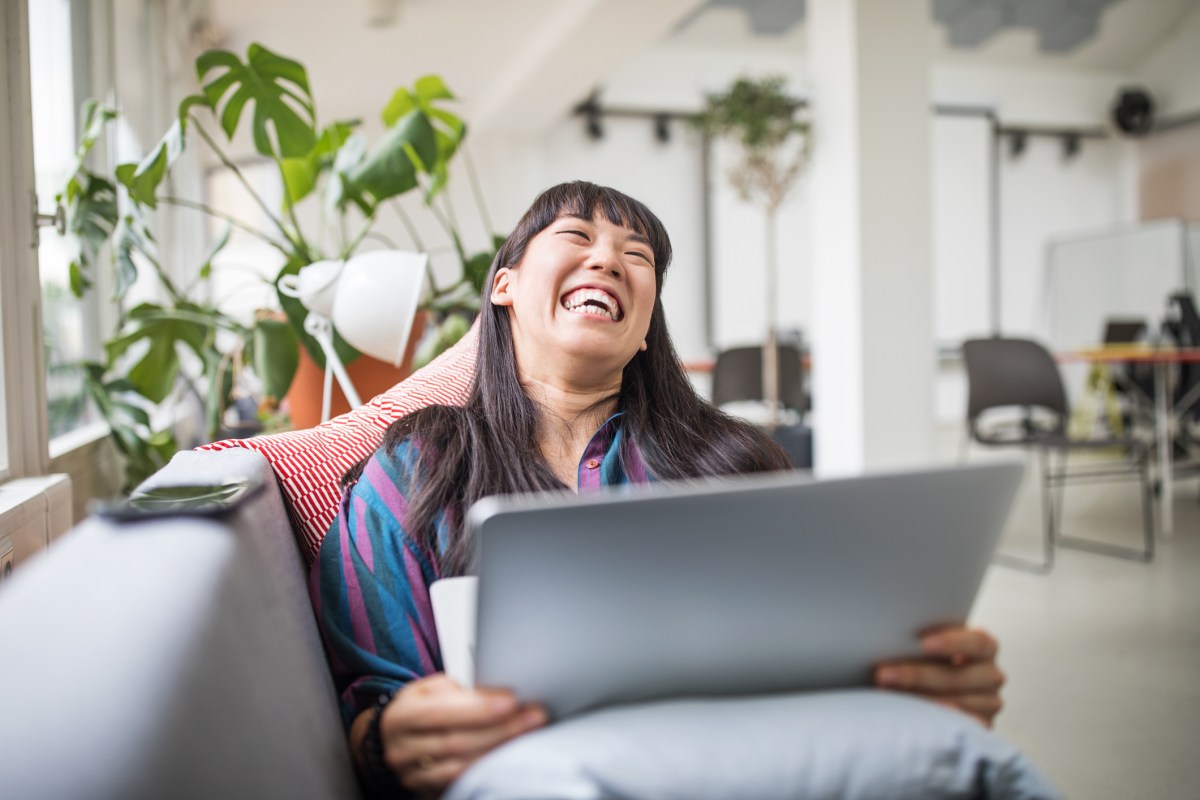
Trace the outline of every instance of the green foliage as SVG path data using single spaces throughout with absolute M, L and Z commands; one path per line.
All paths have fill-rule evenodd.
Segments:
M 715 137 L 731 137 L 747 150 L 770 150 L 782 146 L 792 135 L 808 133 L 808 124 L 796 118 L 800 104 L 785 93 L 785 79 L 781 76 L 768 76 L 756 81 L 746 78 L 738 78 L 726 92 L 707 94 L 707 106 L 695 123 L 700 129 Z
M 107 175 L 88 168 L 89 155 L 116 113 L 91 102 L 85 106 L 76 169 L 58 198 L 79 251 L 70 268 L 70 289 L 79 296 L 93 287 L 103 248 L 108 247 L 115 301 L 122 310 L 116 334 L 105 344 L 105 362 L 86 365 L 87 386 L 129 465 L 129 480 L 135 483 L 162 464 L 176 445 L 169 431 L 151 429 L 152 410 L 185 392 L 203 400 L 209 435 L 214 437 L 233 390 L 235 364 L 250 364 L 273 409 L 291 384 L 298 363 L 297 342 L 323 367 L 324 352 L 302 327 L 308 311 L 296 300 L 277 293 L 282 314 L 260 314 L 249 329 L 230 319 L 205 299 L 215 256 L 225 247 L 234 228 L 263 240 L 281 254 L 283 263 L 273 282 L 321 258 L 349 258 L 371 230 L 383 205 L 414 192 L 448 233 L 462 264 L 462 277 L 448 287 L 435 287 L 424 305 L 432 316 L 433 333 L 425 345 L 431 357 L 459 339 L 476 310 L 484 276 L 503 237 L 494 237 L 490 250 L 468 255 L 449 213 L 440 209 L 452 162 L 466 136 L 467 124 L 448 107 L 456 98 L 440 77 L 429 74 L 395 90 L 380 114 L 387 129 L 371 148 L 352 119 L 319 124 L 306 69 L 300 63 L 253 43 L 244 58 L 225 50 L 206 51 L 195 60 L 199 91 L 182 99 L 165 134 L 139 162 L 120 164 Z M 167 194 L 172 167 L 198 138 L 244 186 L 270 223 L 263 231 L 203 203 Z M 160 264 L 152 228 L 153 212 L 165 204 L 192 208 L 224 220 L 227 226 L 210 251 L 194 267 L 191 278 L 177 286 Z M 224 149 L 242 127 L 247 117 L 255 151 L 275 166 L 283 189 L 281 207 L 269 208 Z M 320 197 L 329 231 L 302 231 L 295 206 L 311 197 Z M 162 289 L 160 301 L 123 308 L 131 286 L 148 271 Z M 335 347 L 346 364 L 359 355 L 335 333 Z M 326 250 L 330 230 L 337 235 L 331 252 Z M 353 236 L 345 230 L 352 219 L 359 227 Z
M 786 94 L 784 76 L 768 76 L 760 79 L 738 78 L 726 92 L 708 93 L 705 109 L 694 121 L 695 126 L 707 136 L 731 140 L 741 149 L 742 162 L 730 171 L 730 180 L 743 199 L 750 202 L 762 202 L 770 212 L 777 208 L 793 185 L 808 156 L 809 123 L 800 117 L 801 104 Z
M 253 103 L 252 137 L 258 154 L 278 159 L 306 157 L 313 149 L 317 141 L 315 112 L 305 68 L 297 62 L 274 53 L 259 44 L 250 44 L 245 63 L 228 50 L 213 50 L 202 54 L 196 61 L 197 78 L 203 83 L 215 70 L 220 73 L 203 85 L 203 92 L 208 104 L 219 117 L 221 127 L 230 140 L 235 136 L 245 105 Z

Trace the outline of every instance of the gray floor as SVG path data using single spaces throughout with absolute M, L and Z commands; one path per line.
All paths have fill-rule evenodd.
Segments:
M 1060 548 L 1053 572 L 1045 577 L 994 565 L 989 571 L 975 610 L 974 622 L 993 631 L 1001 642 L 1001 664 L 1010 678 L 996 731 L 1026 752 L 1069 798 L 1200 798 L 1200 478 L 1176 481 L 1174 536 L 1159 540 L 1155 562 L 1146 564 Z M 1141 533 L 1136 483 L 1067 487 L 1064 531 L 1137 544 Z M 1030 469 L 1001 548 L 1011 553 L 1036 555 L 1041 532 L 1036 490 Z M 992 457 L 972 449 L 971 461 Z

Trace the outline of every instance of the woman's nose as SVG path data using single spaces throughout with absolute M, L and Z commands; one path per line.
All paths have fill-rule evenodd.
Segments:
M 587 269 L 592 270 L 600 270 L 608 273 L 617 279 L 624 275 L 624 268 L 616 248 L 599 244 L 594 249 L 590 257 Z

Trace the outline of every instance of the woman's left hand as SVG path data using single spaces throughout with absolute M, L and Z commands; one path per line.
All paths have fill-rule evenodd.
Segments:
M 998 645 L 995 639 L 984 630 L 961 627 L 950 627 L 929 632 L 921 638 L 921 647 L 927 655 L 926 659 L 883 662 L 875 670 L 875 684 L 880 687 L 917 694 L 939 704 L 967 713 L 989 728 L 1002 707 L 1000 689 L 1005 681 L 1005 676 L 996 663 Z

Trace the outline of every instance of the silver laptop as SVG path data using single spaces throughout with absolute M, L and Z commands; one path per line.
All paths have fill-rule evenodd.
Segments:
M 821 481 L 785 474 L 654 485 L 595 495 L 488 498 L 472 506 L 466 521 L 477 541 L 478 609 L 474 667 L 477 685 L 510 687 L 524 700 L 542 702 L 555 717 L 602 705 L 668 697 L 728 695 L 867 685 L 879 660 L 919 654 L 918 633 L 933 626 L 966 620 L 1024 471 L 1021 464 L 989 464 Z

